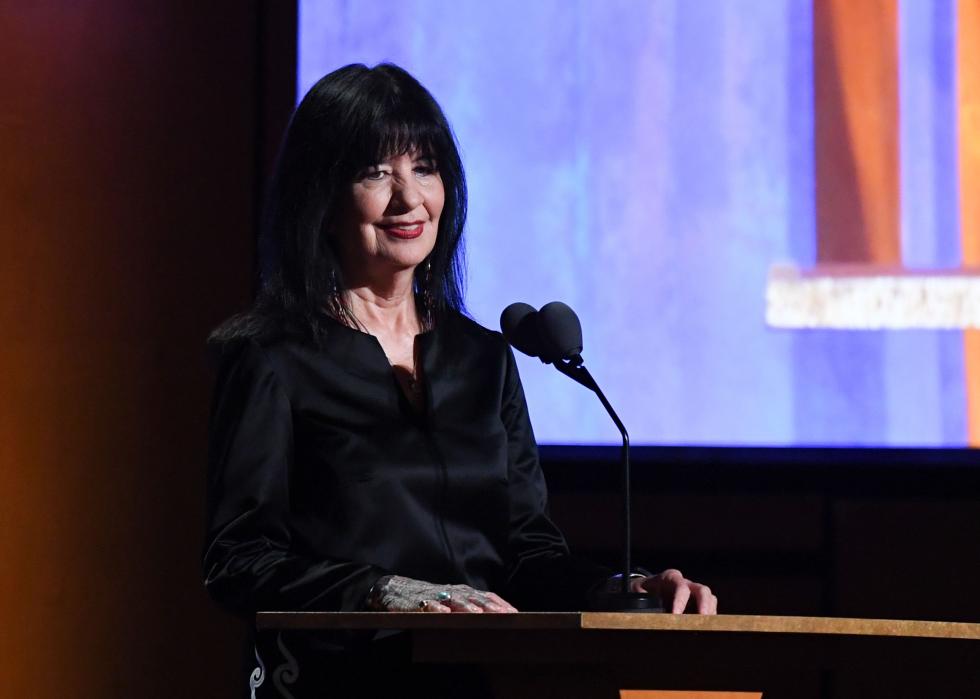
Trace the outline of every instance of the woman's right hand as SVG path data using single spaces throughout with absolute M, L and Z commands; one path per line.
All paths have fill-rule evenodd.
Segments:
M 466 585 L 442 585 L 395 575 L 381 578 L 374 586 L 368 598 L 368 608 L 377 611 L 446 613 L 511 613 L 519 611 L 496 594 L 491 592 L 478 590 Z

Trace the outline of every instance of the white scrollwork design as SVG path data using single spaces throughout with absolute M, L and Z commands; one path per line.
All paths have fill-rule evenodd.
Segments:
M 295 658 L 288 650 L 282 638 L 282 632 L 277 636 L 277 644 L 280 651 L 286 660 L 276 668 L 273 674 L 273 681 L 281 697 L 285 699 L 296 699 L 283 684 L 293 685 L 298 679 L 299 675 L 299 667 Z
M 260 656 L 259 655 L 257 645 L 254 650 L 256 660 L 258 664 L 251 674 L 249 679 L 250 695 L 250 699 L 256 699 L 256 691 L 258 687 L 262 685 L 265 679 L 265 668 Z

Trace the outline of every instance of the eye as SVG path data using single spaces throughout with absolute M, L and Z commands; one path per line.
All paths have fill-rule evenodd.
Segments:
M 367 181 L 378 182 L 383 180 L 389 173 L 390 168 L 386 169 L 383 165 L 371 165 L 363 168 L 356 173 L 354 180 L 357 181 Z
M 425 159 L 416 162 L 413 169 L 417 175 L 424 176 L 432 175 L 439 172 L 434 160 L 429 159 Z

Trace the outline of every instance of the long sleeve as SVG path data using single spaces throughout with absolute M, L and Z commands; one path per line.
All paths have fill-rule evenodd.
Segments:
M 612 573 L 609 569 L 571 555 L 563 535 L 547 514 L 547 489 L 539 462 L 537 448 L 529 418 L 525 399 L 513 353 L 508 348 L 501 417 L 508 434 L 508 478 L 510 498 L 510 548 L 512 560 L 508 583 L 509 600 L 522 609 L 563 610 L 581 609 L 586 603 L 589 592 Z
M 210 595 L 221 605 L 240 614 L 249 614 L 261 609 L 334 610 L 359 610 L 369 589 L 386 571 L 376 566 L 348 560 L 326 560 L 297 551 L 291 526 L 291 473 L 294 455 L 294 431 L 292 410 L 287 394 L 264 350 L 252 342 L 221 366 L 212 407 L 209 444 L 208 519 L 203 563 L 204 583 Z

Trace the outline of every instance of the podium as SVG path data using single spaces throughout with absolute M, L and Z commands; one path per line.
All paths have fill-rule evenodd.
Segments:
M 714 616 L 575 612 L 571 613 L 461 614 L 289 612 L 260 612 L 255 619 L 258 631 L 402 630 L 411 636 L 413 663 L 473 663 L 486 667 L 495 696 L 518 699 L 551 697 L 603 699 L 708 698 L 820 699 L 862 697 L 980 697 L 980 623 L 814 617 L 727 615 Z

